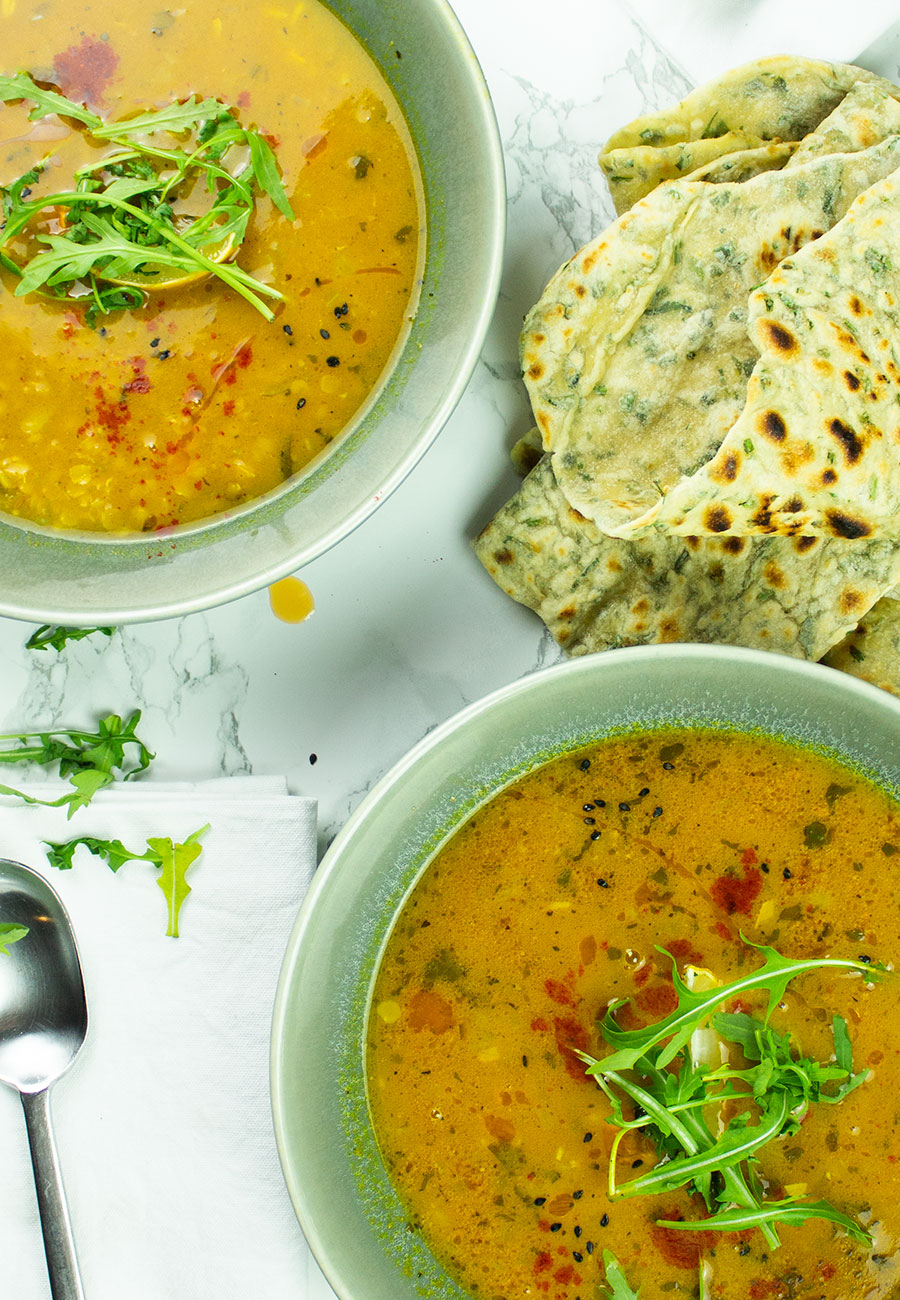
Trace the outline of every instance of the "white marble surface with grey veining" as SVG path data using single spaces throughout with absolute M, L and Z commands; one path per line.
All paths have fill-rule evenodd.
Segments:
M 100 712 L 144 710 L 143 733 L 158 755 L 153 772 L 164 779 L 195 779 L 226 773 L 286 773 L 295 789 L 319 799 L 322 848 L 377 779 L 433 727 L 481 696 L 560 658 L 536 617 L 509 601 L 489 580 L 470 552 L 469 541 L 516 486 L 507 451 L 529 424 L 528 406 L 518 374 L 517 337 L 522 318 L 555 268 L 611 219 L 612 209 L 596 160 L 598 146 L 615 127 L 640 112 L 676 100 L 690 87 L 685 75 L 641 26 L 639 0 L 628 9 L 617 0 L 552 0 L 552 24 L 543 0 L 457 0 L 456 10 L 481 61 L 495 104 L 507 160 L 509 225 L 502 289 L 490 332 L 469 389 L 442 434 L 404 484 L 361 529 L 302 571 L 318 608 L 304 624 L 286 625 L 273 617 L 265 590 L 218 609 L 166 622 L 121 628 L 109 640 L 97 636 L 68 646 L 63 653 L 26 651 L 27 625 L 0 619 L 0 712 L 4 731 L 86 722 Z

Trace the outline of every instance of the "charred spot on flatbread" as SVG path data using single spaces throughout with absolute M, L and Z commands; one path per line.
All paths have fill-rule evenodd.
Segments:
M 861 593 L 853 588 L 846 588 L 841 595 L 841 608 L 843 612 L 848 614 L 853 613 L 860 609 L 864 603 L 864 599 Z
M 774 561 L 770 561 L 765 565 L 764 572 L 764 576 L 765 580 L 771 588 L 778 589 L 782 589 L 786 584 L 785 574 Z
M 803 502 L 799 497 L 795 496 L 788 500 L 780 510 L 781 513 L 790 514 L 798 514 L 803 508 Z
M 784 355 L 790 355 L 799 352 L 799 346 L 796 338 L 792 332 L 776 321 L 768 320 L 764 322 L 770 342 L 774 348 Z
M 716 504 L 708 507 L 705 512 L 704 519 L 704 524 L 707 530 L 712 533 L 719 533 L 726 532 L 731 526 L 732 521 L 730 513 L 724 505 Z
M 855 315 L 860 316 L 864 314 L 864 307 L 857 295 L 852 295 L 848 304 L 851 312 Z
M 859 459 L 864 449 L 864 445 L 857 432 L 839 418 L 833 417 L 826 425 L 829 433 L 840 443 L 848 464 L 855 464 Z
M 802 535 L 794 538 L 794 545 L 796 550 L 801 554 L 807 553 L 817 545 L 819 541 L 818 537 L 810 535 Z
M 509 548 L 504 548 L 494 552 L 494 559 L 498 564 L 506 566 L 513 563 L 515 559 L 514 553 Z
M 824 486 L 829 486 L 834 484 L 837 480 L 837 473 L 833 468 L 829 467 L 824 470 L 822 474 L 822 482 Z
M 530 365 L 527 371 L 528 376 L 534 380 L 538 380 L 544 375 L 545 371 L 543 364 L 539 361 L 536 361 Z
M 848 388 L 851 391 L 857 391 L 860 387 L 860 379 L 852 372 L 848 370 L 844 372 L 844 378 Z
M 741 554 L 745 547 L 746 542 L 744 538 L 740 536 L 730 536 L 723 539 L 722 545 L 724 550 L 728 553 L 733 555 L 737 555 Z
M 785 421 L 778 412 L 770 410 L 765 412 L 760 416 L 759 423 L 760 430 L 768 437 L 775 442 L 783 442 L 787 435 L 787 429 Z
M 711 477 L 725 483 L 732 483 L 736 478 L 739 466 L 739 458 L 736 452 L 729 452 L 710 469 Z
M 870 526 L 864 521 L 853 517 L 841 511 L 835 509 L 826 512 L 826 519 L 834 535 L 843 538 L 852 540 L 869 536 L 872 530 Z

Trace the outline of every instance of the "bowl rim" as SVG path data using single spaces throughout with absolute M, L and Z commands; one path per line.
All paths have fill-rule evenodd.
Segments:
M 263 509 L 281 489 L 180 529 L 144 534 L 100 534 L 39 528 L 4 514 L 4 530 L 16 534 L 16 546 L 62 546 L 74 553 L 119 552 L 136 561 L 142 552 L 159 552 L 185 542 L 178 558 L 188 572 L 180 572 L 176 581 L 183 592 L 193 587 L 192 594 L 164 595 L 138 608 L 126 603 L 122 591 L 136 587 L 134 568 L 96 579 L 101 590 L 86 604 L 76 596 L 88 575 L 66 576 L 64 597 L 76 592 L 73 602 L 58 596 L 38 604 L 31 595 L 8 597 L 0 585 L 0 616 L 27 622 L 72 626 L 123 625 L 171 618 L 215 608 L 257 591 L 293 573 L 324 554 L 364 523 L 400 486 L 437 439 L 464 394 L 476 365 L 496 307 L 502 273 L 507 219 L 505 163 L 497 118 L 484 72 L 465 31 L 448 0 L 424 0 L 445 27 L 462 81 L 467 83 L 468 110 L 478 119 L 479 150 L 485 185 L 479 240 L 487 273 L 467 324 L 468 338 L 461 349 L 453 378 L 445 387 L 441 401 L 422 423 L 415 439 L 387 473 L 316 538 L 291 547 L 280 558 L 253 564 L 241 576 L 231 579 L 226 566 L 216 566 L 214 575 L 193 586 L 194 556 L 204 557 L 219 539 L 210 534 L 231 524 L 237 535 L 282 530 L 283 515 L 275 513 L 258 520 L 252 513 L 258 504 Z M 376 387 L 350 421 L 345 433 L 358 433 L 373 403 L 399 364 L 407 335 L 401 337 Z M 351 26 L 350 31 L 378 67 L 380 62 Z M 332 455 L 325 455 L 312 466 L 313 471 L 329 464 Z M 310 476 L 311 469 L 294 477 L 299 485 Z M 333 451 L 336 458 L 346 438 L 340 436 Z M 342 22 L 334 0 L 324 0 Z M 412 320 L 423 310 L 420 293 Z M 235 540 L 231 531 L 221 541 Z
M 708 643 L 667 643 L 623 648 L 569 660 L 534 671 L 479 698 L 431 730 L 373 784 L 325 852 L 301 904 L 288 941 L 275 995 L 270 1040 L 270 1098 L 277 1149 L 288 1192 L 308 1246 L 329 1282 L 341 1300 L 359 1300 L 344 1287 L 337 1268 L 317 1226 L 317 1219 L 301 1178 L 296 1176 L 291 1160 L 284 1099 L 286 1063 L 284 1049 L 292 984 L 308 932 L 313 924 L 320 896 L 328 889 L 332 875 L 340 867 L 345 849 L 365 829 L 371 813 L 389 793 L 402 783 L 409 772 L 452 737 L 470 726 L 481 716 L 500 709 L 518 697 L 533 694 L 539 697 L 547 682 L 566 677 L 590 676 L 625 660 L 637 666 L 671 662 L 732 666 L 736 672 L 751 666 L 781 673 L 785 680 L 817 679 L 823 686 L 829 683 L 851 704 L 854 700 L 881 708 L 900 724 L 900 698 L 856 677 L 821 664 L 763 650 Z

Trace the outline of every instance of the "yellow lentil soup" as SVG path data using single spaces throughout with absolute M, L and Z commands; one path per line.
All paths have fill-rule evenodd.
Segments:
M 719 1300 L 875 1300 L 900 1294 L 900 1192 L 897 1079 L 900 1056 L 900 980 L 870 971 L 897 962 L 900 810 L 887 795 L 841 763 L 773 740 L 720 732 L 670 731 L 614 739 L 557 760 L 517 781 L 477 812 L 438 853 L 410 895 L 387 942 L 369 1013 L 367 1066 L 370 1110 L 383 1157 L 408 1210 L 410 1224 L 474 1297 L 605 1298 L 610 1256 L 639 1300 L 705 1296 Z M 622 1032 L 657 1023 L 680 1005 L 672 974 L 703 976 L 714 989 L 763 966 L 764 954 L 749 944 L 768 945 L 789 960 L 830 958 L 846 965 L 811 970 L 786 983 L 767 1022 L 773 1032 L 791 1035 L 792 1051 L 835 1069 L 839 1023 L 846 1028 L 859 1081 L 838 1104 L 811 1103 L 783 1133 L 759 1148 L 750 1181 L 764 1201 L 828 1202 L 866 1242 L 824 1217 L 777 1224 L 780 1245 L 774 1250 L 759 1229 L 690 1231 L 668 1226 L 711 1214 L 695 1187 L 632 1196 L 610 1195 L 609 1164 L 614 1140 L 616 1190 L 671 1160 L 639 1125 L 624 1132 L 612 1123 L 612 1103 L 585 1071 L 580 1051 L 600 1059 L 610 1051 L 600 1027 L 612 1003 Z M 719 1008 L 732 1016 L 765 1019 L 768 992 L 756 990 Z M 715 1034 L 713 1058 L 741 1067 L 741 1050 Z M 722 1129 L 735 1102 L 705 1117 L 714 1133 Z M 645 1123 L 647 1115 L 624 1106 L 624 1118 Z
M 424 236 L 420 183 L 408 131 L 387 84 L 355 38 L 319 1 L 214 5 L 205 0 L 174 10 L 137 9 L 109 0 L 64 4 L 59 0 L 5 0 L 0 11 L 0 74 L 23 73 L 110 123 L 206 96 L 228 106 L 242 126 L 254 128 L 273 150 L 293 221 L 264 193 L 258 193 L 236 263 L 281 297 L 266 300 L 275 317 L 271 322 L 215 276 L 204 274 L 172 283 L 153 269 L 142 279 L 142 303 L 98 314 L 89 325 L 90 283 L 59 299 L 30 292 L 16 297 L 16 270 L 0 266 L 0 511 L 53 528 L 99 531 L 149 531 L 204 519 L 273 490 L 325 450 L 377 386 L 414 310 Z M 8 187 L 36 165 L 43 167 L 33 194 L 56 192 L 99 153 L 97 142 L 65 114 L 30 120 L 30 101 L 0 103 L 0 185 Z M 44 230 L 65 236 L 67 218 L 56 217 Z

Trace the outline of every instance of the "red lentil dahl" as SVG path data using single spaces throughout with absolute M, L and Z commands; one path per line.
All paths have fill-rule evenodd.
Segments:
M 0 57 L 5 73 L 25 71 L 112 120 L 196 95 L 217 97 L 272 141 L 296 221 L 283 218 L 265 195 L 259 198 L 238 262 L 285 295 L 271 324 L 214 278 L 152 293 L 145 308 L 112 314 L 94 331 L 73 305 L 13 296 L 14 280 L 2 271 L 0 326 L 0 510 L 47 526 L 102 531 L 154 530 L 211 516 L 275 488 L 326 448 L 378 383 L 413 308 L 422 243 L 423 208 L 413 150 L 400 111 L 379 71 L 349 32 L 318 0 L 279 4 L 195 3 L 176 11 L 136 10 L 113 0 L 64 5 L 45 0 L 5 0 L 0 11 Z M 85 159 L 84 134 L 56 119 L 28 122 L 29 104 L 0 105 L 0 185 L 9 183 L 51 152 L 54 183 L 65 182 Z
M 493 798 L 441 850 L 407 901 L 386 947 L 369 1017 L 369 1102 L 382 1152 L 415 1226 L 473 1296 L 591 1300 L 603 1276 L 602 1250 L 612 1250 L 642 1300 L 698 1296 L 700 1263 L 705 1263 L 709 1296 L 722 1300 L 870 1300 L 896 1295 L 900 1284 L 900 1113 L 896 1085 L 900 1053 L 900 981 L 809 973 L 790 985 L 771 1022 L 817 1060 L 830 1059 L 832 1013 L 847 1019 L 857 1069 L 869 1067 L 872 1076 L 838 1106 L 811 1107 L 798 1133 L 760 1151 L 761 1171 L 770 1199 L 783 1192 L 829 1201 L 870 1229 L 873 1246 L 860 1246 L 822 1220 L 780 1228 L 782 1248 L 771 1252 L 758 1231 L 686 1233 L 657 1226 L 656 1219 L 701 1218 L 703 1208 L 685 1192 L 611 1201 L 606 1168 L 614 1136 L 607 1102 L 574 1050 L 606 1053 L 595 1024 L 613 999 L 629 999 L 617 1018 L 626 1028 L 657 1021 L 676 1007 L 670 962 L 655 949 L 663 944 L 680 964 L 705 966 L 724 984 L 762 961 L 739 937 L 776 946 L 785 955 L 897 962 L 900 810 L 883 792 L 837 763 L 774 741 L 717 733 L 680 732 L 611 740 L 587 752 L 556 760 Z M 657 1159 L 649 1139 L 633 1132 L 619 1149 L 618 1181 Z

